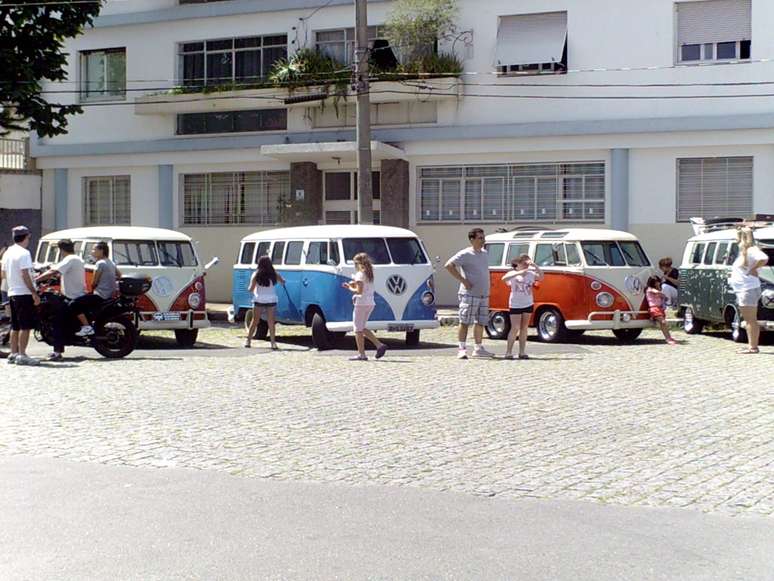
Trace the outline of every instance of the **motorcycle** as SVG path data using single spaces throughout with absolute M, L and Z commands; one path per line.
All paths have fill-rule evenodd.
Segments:
M 65 298 L 55 290 L 56 282 L 40 290 L 39 294 L 41 299 L 38 309 L 38 325 L 35 331 L 35 339 L 54 346 L 55 325 L 64 325 L 64 345 L 93 347 L 101 356 L 108 358 L 123 358 L 133 352 L 136 347 L 139 335 L 136 324 L 137 314 L 136 302 L 139 297 L 149 291 L 151 287 L 150 278 L 122 277 L 118 283 L 119 291 L 117 296 L 105 301 L 94 311 L 86 314 L 95 332 L 92 336 L 80 337 L 76 335 L 81 326 L 76 316 L 70 312 Z

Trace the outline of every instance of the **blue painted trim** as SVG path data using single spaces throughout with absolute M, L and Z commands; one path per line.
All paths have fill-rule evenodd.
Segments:
M 58 230 L 66 229 L 68 226 L 68 169 L 62 168 L 58 168 L 54 170 L 54 193 L 55 215 L 55 229 Z
M 173 202 L 174 198 L 173 191 L 173 165 L 158 165 L 159 211 L 159 225 L 161 228 L 174 229 L 173 216 Z
M 629 227 L 629 149 L 611 149 L 611 224 L 614 230 L 618 230 L 627 231 Z
M 320 0 L 232 0 L 225 2 L 221 2 L 176 6 L 160 10 L 103 15 L 98 17 L 94 21 L 94 27 L 98 28 L 133 25 L 191 19 L 251 14 L 255 13 L 313 9 L 320 6 Z M 352 0 L 329 0 L 325 6 L 352 5 Z M 369 0 L 373 3 L 387 0 Z
M 552 136 L 641 134 L 721 130 L 760 129 L 774 129 L 774 113 L 750 115 L 597 120 L 579 121 L 562 121 L 510 124 L 470 125 L 383 129 L 375 129 L 373 133 L 374 139 L 390 143 L 452 140 L 523 138 Z M 284 135 L 265 135 L 233 136 L 117 142 L 51 145 L 31 144 L 33 157 L 46 157 L 215 150 L 256 148 L 262 145 L 344 141 L 354 140 L 354 130 L 288 133 Z

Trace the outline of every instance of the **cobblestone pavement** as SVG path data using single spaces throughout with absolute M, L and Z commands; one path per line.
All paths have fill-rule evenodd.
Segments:
M 108 362 L 83 349 L 65 364 L 28 368 L 0 365 L 0 455 L 34 455 L 130 466 L 179 467 L 224 471 L 234 475 L 272 479 L 411 486 L 492 496 L 586 499 L 595 502 L 643 506 L 671 506 L 736 515 L 774 516 L 774 373 L 774 346 L 764 346 L 759 356 L 735 356 L 735 345 L 721 336 L 677 336 L 685 343 L 669 348 L 651 331 L 633 346 L 619 346 L 608 333 L 589 334 L 576 345 L 552 346 L 531 343 L 532 361 L 478 360 L 455 360 L 454 329 L 444 328 L 422 335 L 433 347 L 426 350 L 402 350 L 396 341 L 383 361 L 347 362 L 343 351 L 320 354 L 310 350 L 307 337 L 283 328 L 283 349 L 275 353 L 262 348 L 242 349 L 242 332 L 224 327 L 201 333 L 206 348 L 189 351 L 171 349 L 169 340 L 150 337 L 132 359 Z M 491 350 L 503 353 L 503 342 L 488 342 Z

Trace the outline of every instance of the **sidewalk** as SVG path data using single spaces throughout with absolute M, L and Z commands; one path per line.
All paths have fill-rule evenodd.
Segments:
M 693 510 L 635 508 L 569 501 L 522 500 L 512 501 L 402 487 L 357 487 L 239 478 L 212 471 L 131 468 L 17 456 L 0 459 L 0 501 L 0 564 L 3 580 L 106 579 L 491 579 L 599 581 L 716 580 L 770 581 L 774 529 L 770 520 L 704 514 Z

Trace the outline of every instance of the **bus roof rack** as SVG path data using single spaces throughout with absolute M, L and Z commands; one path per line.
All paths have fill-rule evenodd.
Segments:
M 556 229 L 545 226 L 539 225 L 527 225 L 525 226 L 519 226 L 511 228 L 498 228 L 495 233 L 508 233 L 512 232 L 521 233 L 535 232 L 546 231 L 551 231 Z
M 774 214 L 756 214 L 749 218 L 730 217 L 722 218 L 719 217 L 707 219 L 699 218 L 691 218 L 689 221 L 696 235 L 702 234 L 718 230 L 723 230 L 744 225 L 753 228 L 758 228 L 770 226 L 774 223 Z

